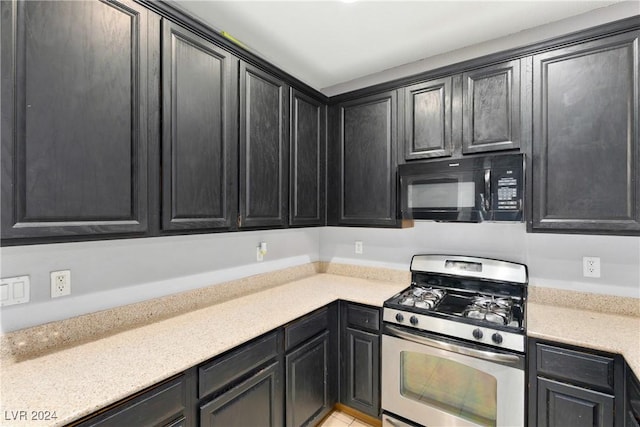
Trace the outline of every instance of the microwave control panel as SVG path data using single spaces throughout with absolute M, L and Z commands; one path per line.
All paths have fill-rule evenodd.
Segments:
M 506 171 L 505 175 L 499 177 L 497 181 L 497 210 L 519 210 L 521 202 L 518 186 L 518 179 L 514 176 L 512 171 Z

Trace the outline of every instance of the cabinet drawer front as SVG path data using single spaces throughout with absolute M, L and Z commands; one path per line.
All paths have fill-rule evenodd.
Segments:
M 210 402 L 200 407 L 200 426 L 238 427 L 260 426 L 269 427 L 280 427 L 284 424 L 282 411 L 283 405 L 282 374 L 282 366 L 277 362 L 268 366 L 236 386 L 226 391 Z
M 168 422 L 174 420 L 183 413 L 186 406 L 186 390 L 185 377 L 181 376 L 175 379 L 165 383 L 126 402 L 120 403 L 114 408 L 79 425 L 83 427 L 94 426 L 105 427 L 109 426 L 150 425 L 176 425 Z
M 304 318 L 285 328 L 285 347 L 286 351 L 291 349 L 310 338 L 327 329 L 328 329 L 328 310 L 325 308 L 317 312 L 305 318 Z
M 279 345 L 279 335 L 274 332 L 254 342 L 242 346 L 238 349 L 227 355 L 214 360 L 199 368 L 199 399 L 217 390 L 235 380 L 239 379 L 256 368 L 277 357 Z
M 355 305 L 347 305 L 347 325 L 355 328 L 375 331 L 379 331 L 380 327 L 380 313 L 379 309 L 371 307 L 372 308 Z
M 568 381 L 574 383 L 581 383 L 586 385 L 593 386 L 605 391 L 613 392 L 614 366 L 614 359 L 610 358 L 557 347 L 548 346 L 543 344 L 538 344 L 536 349 L 537 353 L 537 367 L 538 374 Z

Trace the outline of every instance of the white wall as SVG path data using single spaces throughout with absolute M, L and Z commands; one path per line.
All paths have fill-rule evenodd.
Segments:
M 586 13 L 516 33 L 509 36 L 474 44 L 473 40 L 469 40 L 469 46 L 464 48 L 420 60 L 339 84 L 321 89 L 326 96 L 333 96 L 377 84 L 418 74 L 431 70 L 494 53 L 524 46 L 622 19 L 640 15 L 640 9 L 638 0 L 631 0 L 596 9 Z M 541 1 L 539 7 L 544 7 L 545 2 Z
M 488 223 L 476 224 L 417 221 L 414 228 L 402 229 L 347 228 L 335 227 L 323 228 L 320 235 L 321 242 L 320 253 L 321 260 L 375 266 L 380 265 L 403 270 L 408 269 L 411 255 L 421 253 L 457 254 L 488 257 L 524 263 L 529 267 L 529 285 L 640 298 L 640 237 L 622 236 L 608 236 L 526 233 L 525 223 Z M 582 256 L 601 257 L 601 277 L 596 279 L 582 277 Z M 354 243 L 357 239 L 363 242 L 364 250 L 362 255 L 354 254 Z
M 2 278 L 29 274 L 31 282 L 30 303 L 4 307 L 0 311 L 1 329 L 5 332 L 184 291 L 260 273 L 312 262 L 319 260 L 319 228 L 258 231 L 104 241 L 8 247 L 0 248 L 0 273 Z M 49 271 L 71 269 L 72 296 L 50 299 Z M 268 251 L 262 262 L 256 262 L 256 247 L 261 240 L 268 243 Z
M 31 303 L 5 307 L 0 310 L 1 328 L 5 332 L 210 285 L 251 275 L 320 260 L 325 261 L 387 267 L 407 271 L 412 254 L 421 253 L 440 253 L 492 257 L 528 264 L 531 285 L 640 298 L 640 237 L 537 234 L 527 234 L 523 223 L 484 223 L 480 224 L 423 222 L 417 221 L 414 228 L 397 229 L 330 227 L 229 233 L 10 247 L 0 248 L 0 273 L 2 277 L 31 275 Z M 50 300 L 49 271 L 69 268 L 72 272 L 72 296 Z M 582 278 L 582 256 L 597 256 L 601 258 L 602 277 L 598 279 Z M 260 241 L 268 242 L 268 254 L 262 263 L 255 261 L 255 248 Z M 354 243 L 357 239 L 364 242 L 363 255 L 354 255 Z

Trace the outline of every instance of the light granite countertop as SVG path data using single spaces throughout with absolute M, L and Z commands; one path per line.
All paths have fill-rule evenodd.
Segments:
M 338 299 L 379 306 L 387 299 L 407 286 L 406 282 L 381 281 L 328 274 L 317 274 L 312 276 L 156 322 L 62 350 L 48 352 L 43 356 L 9 363 L 5 361 L 0 368 L 0 414 L 13 413 L 8 411 L 56 411 L 56 422 L 27 421 L 11 421 L 2 416 L 1 425 L 24 426 L 64 425 L 207 360 L 212 357 L 293 320 Z
M 151 302 L 47 325 L 3 339 L 4 351 L 0 371 L 0 426 L 35 426 L 64 425 L 181 372 L 338 299 L 377 306 L 408 285 L 409 274 L 390 270 L 330 264 L 309 266 L 272 273 L 257 280 L 244 280 Z M 637 299 L 613 299 L 590 295 L 578 295 L 581 301 L 588 302 L 582 310 L 550 305 L 548 300 L 558 300 L 573 304 L 577 294 L 531 287 L 527 310 L 527 327 L 529 336 L 622 354 L 635 373 L 640 377 L 640 317 Z M 110 334 L 92 335 L 86 330 L 128 315 L 147 316 L 147 323 L 131 323 L 128 327 Z M 56 422 L 8 420 L 19 411 L 56 411 Z M 247 284 L 275 280 L 268 288 L 252 288 Z M 70 329 L 69 335 L 86 333 L 84 341 L 73 342 L 72 337 L 62 335 Z M 37 348 L 35 355 L 23 351 L 25 346 Z M 47 346 L 45 341 L 55 341 L 57 336 L 60 345 Z M 245 286 L 244 294 L 236 293 Z M 605 313 L 618 310 L 618 314 Z
M 585 310 L 536 303 L 530 301 L 527 305 L 527 336 L 594 349 L 623 355 L 636 376 L 640 378 L 640 317 Z

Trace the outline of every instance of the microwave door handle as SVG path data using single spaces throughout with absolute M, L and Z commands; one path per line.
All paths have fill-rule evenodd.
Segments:
M 486 169 L 484 175 L 484 190 L 485 194 L 484 201 L 484 209 L 487 213 L 491 211 L 491 169 Z

